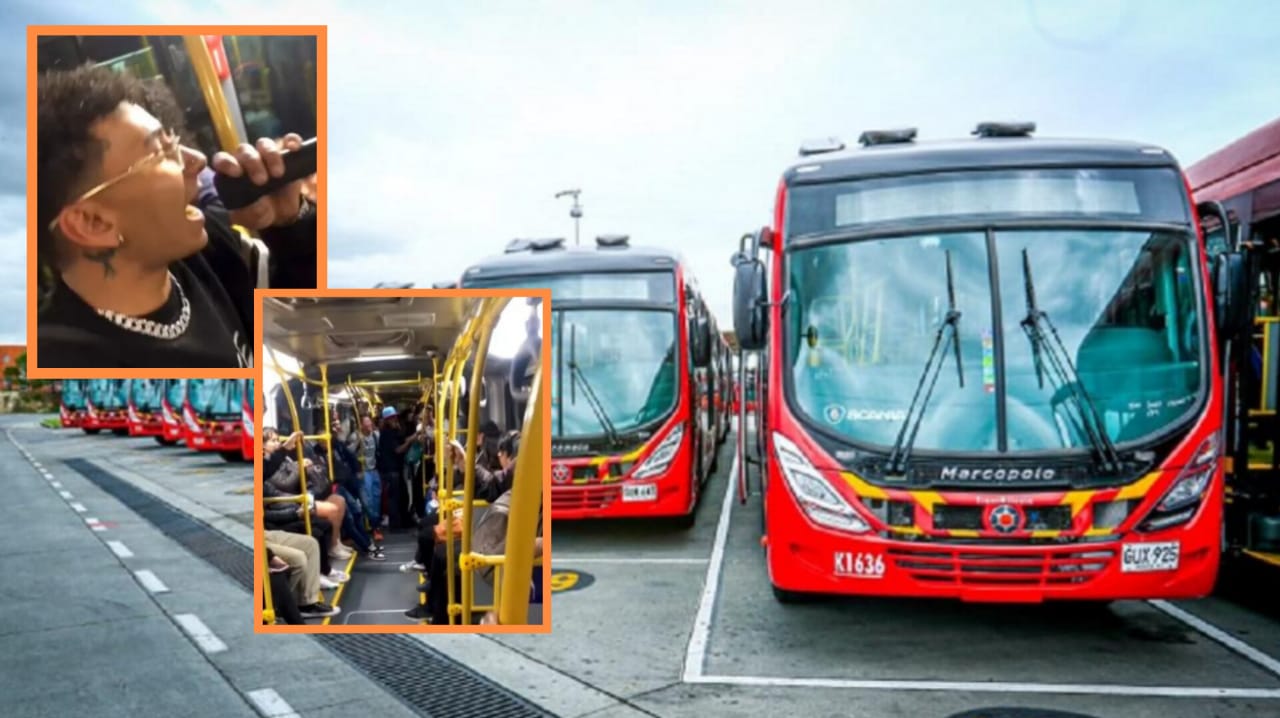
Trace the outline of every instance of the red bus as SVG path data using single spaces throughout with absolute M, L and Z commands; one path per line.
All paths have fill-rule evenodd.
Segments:
M 79 428 L 82 424 L 86 415 L 87 405 L 87 380 L 63 380 L 60 401 L 60 420 L 62 428 Z
M 1218 292 L 1211 290 L 1199 214 L 1179 164 L 1166 150 L 1142 143 L 1035 139 L 1033 123 L 984 123 L 966 140 L 917 144 L 914 129 L 866 132 L 854 150 L 835 140 L 806 145 L 777 188 L 773 226 L 745 236 L 735 258 L 735 330 L 743 350 L 760 352 L 764 530 L 768 576 L 780 602 L 810 593 L 942 597 L 998 602 L 1202 597 L 1212 589 L 1219 566 L 1222 518 L 1222 380 L 1214 347 L 1214 326 L 1240 323 L 1241 263 L 1215 260 Z
M 1227 401 L 1229 415 L 1225 432 L 1227 447 L 1224 540 L 1229 556 L 1272 569 L 1280 568 L 1280 457 L 1275 447 L 1280 443 L 1277 390 L 1280 379 L 1280 312 L 1277 308 L 1277 288 L 1280 284 L 1280 138 L 1280 118 L 1234 142 L 1188 168 L 1187 175 L 1197 202 L 1218 203 L 1227 219 L 1227 232 L 1220 221 L 1207 221 L 1204 230 L 1210 256 L 1235 250 L 1245 252 L 1252 313 L 1251 330 L 1231 335 L 1220 331 L 1223 362 L 1228 365 L 1227 391 L 1240 401 Z
M 255 381 L 251 379 L 242 381 L 241 434 L 242 438 L 241 451 L 241 458 L 245 461 L 253 461 L 255 449 L 254 403 L 256 399 L 255 393 Z
M 130 436 L 161 436 L 164 431 L 163 418 L 160 405 L 163 392 L 163 380 L 136 380 L 127 380 L 127 428 Z
M 240 461 L 243 457 L 241 380 L 187 379 L 182 415 L 185 442 L 189 448 L 198 451 L 217 451 L 228 461 Z
M 166 445 L 171 445 L 185 441 L 184 423 L 182 416 L 182 410 L 185 400 L 187 380 L 164 380 L 161 401 L 161 414 L 163 429 L 162 434 L 155 437 L 157 442 Z
M 691 274 L 678 256 L 660 249 L 632 247 L 625 235 L 598 237 L 596 247 L 564 247 L 564 240 L 514 240 L 502 255 L 467 268 L 459 284 L 464 288 L 550 288 L 553 299 L 551 326 L 552 518 L 559 519 L 637 516 L 678 516 L 691 525 L 704 481 L 709 477 L 716 453 L 714 426 L 699 393 L 713 384 L 704 380 L 710 360 L 710 317 Z
M 125 398 L 126 384 L 127 380 L 116 380 L 94 379 L 87 382 L 85 417 L 81 424 L 82 430 L 90 434 L 95 434 L 104 429 L 110 430 L 117 435 L 128 435 L 127 408 Z

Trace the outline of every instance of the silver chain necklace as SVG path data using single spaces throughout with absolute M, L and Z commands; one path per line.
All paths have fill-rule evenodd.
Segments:
M 181 312 L 179 318 L 173 322 L 167 324 L 163 324 L 148 319 L 121 314 L 111 310 L 97 309 L 99 315 L 126 330 L 164 340 L 173 340 L 183 335 L 189 325 L 190 317 L 190 305 L 180 284 L 174 275 L 170 272 L 168 276 L 178 294 L 181 304 Z

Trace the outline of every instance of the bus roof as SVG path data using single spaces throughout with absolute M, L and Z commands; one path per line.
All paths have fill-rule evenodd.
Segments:
M 348 373 L 373 374 L 396 371 L 431 373 L 431 354 L 446 356 L 477 300 L 467 297 L 408 297 L 391 298 L 342 298 L 322 297 L 284 298 L 266 297 L 263 310 L 263 341 L 267 346 L 293 357 L 306 366 L 327 363 L 333 380 L 339 380 Z
M 678 254 L 660 248 L 627 246 L 606 248 L 588 247 L 568 247 L 540 250 L 528 249 L 485 258 L 467 268 L 462 279 L 464 285 L 470 280 L 496 276 L 533 276 L 568 273 L 671 270 L 684 261 Z
M 1268 185 L 1275 185 L 1274 190 L 1266 192 L 1270 199 L 1263 207 L 1254 206 L 1254 216 L 1263 216 L 1280 210 L 1280 119 L 1276 119 L 1213 153 L 1191 166 L 1186 172 L 1197 201 L 1222 201 L 1257 190 Z
M 977 137 L 970 139 L 894 143 L 852 148 L 802 157 L 785 171 L 783 178 L 788 185 L 932 172 L 1032 167 L 1104 167 L 1163 166 L 1177 168 L 1177 162 L 1167 150 L 1150 144 L 1121 141 L 1064 139 L 1026 137 Z

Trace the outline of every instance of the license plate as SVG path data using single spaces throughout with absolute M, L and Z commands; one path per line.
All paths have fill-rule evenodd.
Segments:
M 1143 572 L 1175 570 L 1179 565 L 1180 543 L 1175 541 L 1159 543 L 1131 543 L 1122 545 L 1122 572 Z
M 653 484 L 646 484 L 642 485 L 623 485 L 622 499 L 626 502 L 643 501 L 654 501 L 657 497 L 657 487 Z

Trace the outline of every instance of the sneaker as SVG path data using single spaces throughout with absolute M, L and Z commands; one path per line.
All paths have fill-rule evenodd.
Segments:
M 331 558 L 339 560 L 345 560 L 350 559 L 353 554 L 352 550 L 339 544 L 339 547 L 332 549 L 329 554 Z
M 380 523 L 381 528 L 385 529 L 390 527 L 390 521 L 389 516 L 383 516 L 381 520 L 381 525 Z
M 340 585 L 338 582 L 331 580 L 325 575 L 321 575 L 319 578 L 319 585 L 324 590 L 330 590 L 335 589 Z
M 430 612 L 426 605 L 418 605 L 406 611 L 404 614 L 407 618 L 418 620 L 428 619 L 430 616 Z
M 341 612 L 340 607 L 334 606 L 330 606 L 322 602 L 318 602 L 307 606 L 299 607 L 300 614 L 305 618 L 310 618 L 336 616 Z
M 374 561 L 385 561 L 386 557 L 383 549 L 379 546 L 374 546 L 366 554 L 368 559 Z
M 410 562 L 399 565 L 399 571 L 403 573 L 420 572 L 427 570 L 425 566 L 416 562 Z
M 349 575 L 344 572 L 337 569 L 332 569 L 328 575 L 329 580 L 339 583 L 345 583 L 350 579 Z

